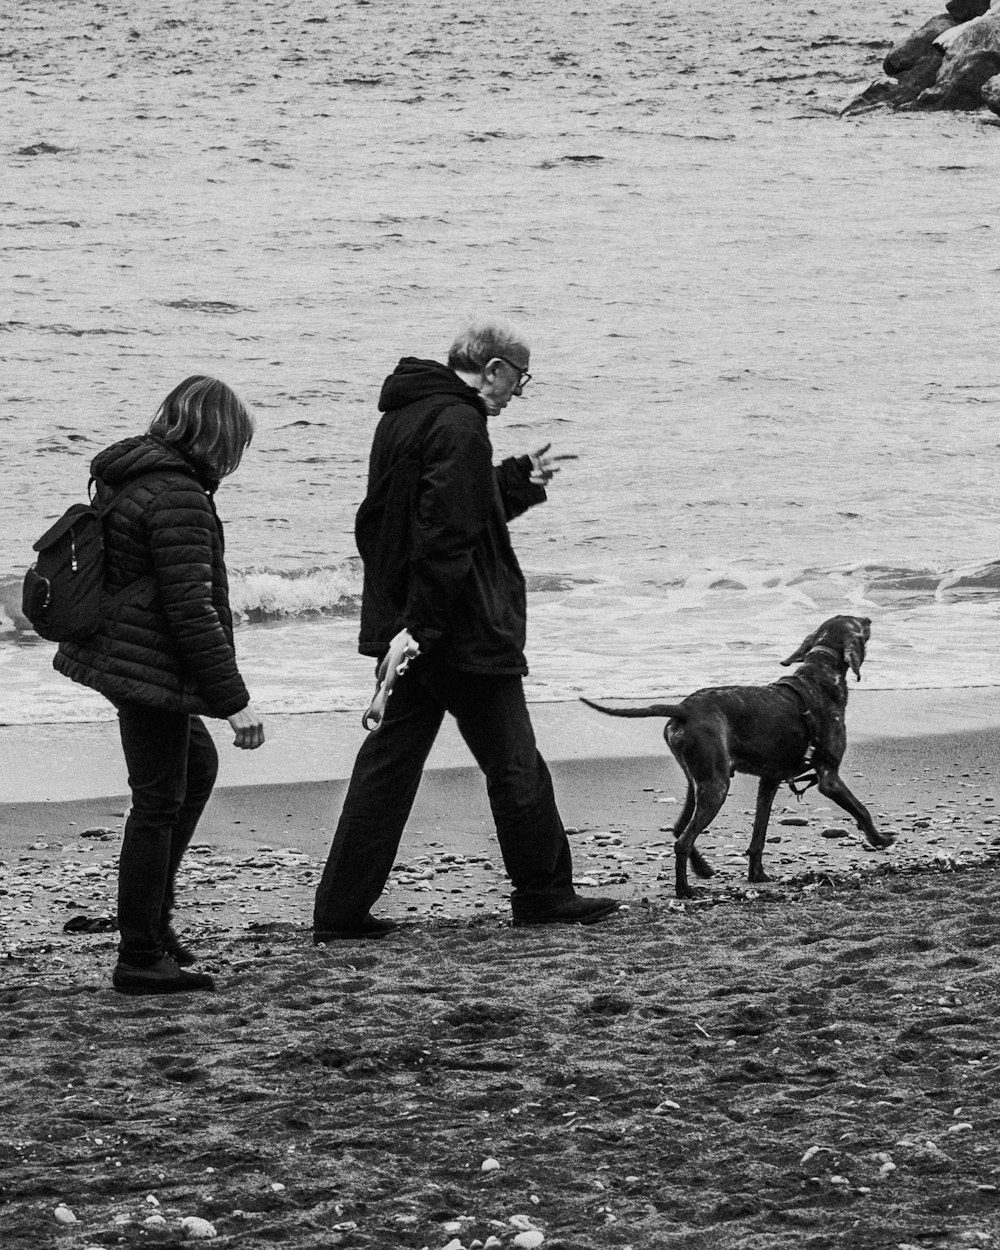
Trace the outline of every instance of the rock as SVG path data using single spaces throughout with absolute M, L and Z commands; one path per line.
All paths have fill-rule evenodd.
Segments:
M 1000 116 L 1000 75 L 996 75 L 986 81 L 980 92 L 983 103 L 995 113 Z
M 181 1220 L 181 1228 L 184 1236 L 189 1239 L 213 1239 L 218 1235 L 214 1225 L 208 1221 L 199 1217 L 189 1216 Z
M 64 1204 L 60 1203 L 54 1210 L 54 1217 L 57 1222 L 66 1225 L 74 1224 L 79 1222 L 73 1211 Z
M 984 14 L 990 9 L 990 0 L 947 0 L 945 7 L 949 15 L 954 18 L 957 23 L 964 23 Z
M 544 1234 L 537 1230 L 532 1230 L 519 1233 L 513 1238 L 512 1245 L 521 1249 L 519 1250 L 534 1250 L 539 1247 L 544 1243 Z
M 849 836 L 849 832 L 843 828 L 837 827 L 826 827 L 821 830 L 821 837 L 828 839 L 832 839 L 841 838 Z
M 932 18 L 905 39 L 895 44 L 887 55 L 883 63 L 884 72 L 891 78 L 897 78 L 902 74 L 916 66 L 932 49 L 935 40 L 946 31 L 956 26 L 958 22 L 946 13 Z
M 893 109 L 902 109 L 915 101 L 924 90 L 935 83 L 943 60 L 943 54 L 939 48 L 933 46 L 928 54 L 911 69 L 900 76 L 891 94 L 890 104 Z
M 943 68 L 947 68 L 947 58 L 951 56 L 958 57 L 979 50 L 1000 51 L 1000 14 L 988 13 L 971 21 L 961 24 L 942 34 L 935 42 L 935 46 L 945 49 L 946 63 Z
M 912 107 L 922 110 L 974 110 L 983 106 L 982 86 L 1000 72 L 1000 47 L 998 50 L 978 49 L 957 55 L 947 54 L 938 73 L 934 84 L 920 93 Z
M 485 1159 L 484 1159 L 481 1165 L 481 1170 L 483 1173 L 487 1173 L 499 1170 L 501 1165 L 497 1159 L 490 1157 Z
M 166 1227 L 168 1222 L 163 1215 L 158 1213 L 149 1216 L 142 1221 L 143 1227 L 150 1229 L 161 1229 Z

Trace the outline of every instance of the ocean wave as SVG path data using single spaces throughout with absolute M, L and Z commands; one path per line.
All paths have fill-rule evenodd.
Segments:
M 765 595 L 833 611 L 860 608 L 867 604 L 878 608 L 917 607 L 925 604 L 1000 599 L 1000 560 L 945 570 L 919 566 L 866 563 L 789 570 L 749 569 L 736 565 L 700 570 L 659 569 L 658 576 L 630 589 L 598 575 L 554 571 L 529 573 L 526 578 L 529 595 L 562 595 L 610 601 L 618 597 L 634 603 L 635 597 L 668 598 L 676 610 L 687 614 L 701 606 L 720 607 L 720 599 Z M 230 571 L 230 598 L 236 623 L 245 627 L 295 619 L 356 616 L 360 612 L 362 581 L 360 559 L 353 558 L 339 564 L 294 571 L 268 568 Z M 21 576 L 0 576 L 0 639 L 11 641 L 33 634 L 20 608 Z
M 360 609 L 361 595 L 361 567 L 359 559 L 352 559 L 341 564 L 298 571 L 286 571 L 265 569 L 232 572 L 230 576 L 230 600 L 236 622 L 251 625 L 295 618 L 356 615 Z

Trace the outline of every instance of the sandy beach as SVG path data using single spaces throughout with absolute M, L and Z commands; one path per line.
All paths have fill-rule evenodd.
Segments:
M 220 1246 L 547 1247 L 864 1247 L 992 1245 L 1000 1224 L 995 1040 L 1000 1022 L 996 945 L 1000 842 L 995 770 L 1000 734 L 996 691 L 909 694 L 852 691 L 845 779 L 898 841 L 889 852 L 873 852 L 821 797 L 779 799 L 766 852 L 772 883 L 747 889 L 744 854 L 753 787 L 742 778 L 703 844 L 718 872 L 696 903 L 673 900 L 670 828 L 681 792 L 654 722 L 604 723 L 573 705 L 535 708 L 540 743 L 551 759 L 582 891 L 612 893 L 627 905 L 618 919 L 592 929 L 513 931 L 481 783 L 456 742 L 444 736 L 425 779 L 381 912 L 408 922 L 387 940 L 311 947 L 308 908 L 358 734 L 354 724 L 317 724 L 275 733 L 258 760 L 258 784 L 235 783 L 231 760 L 182 875 L 179 923 L 219 982 L 215 995 L 132 1001 L 111 992 L 113 884 L 123 802 L 100 783 L 116 774 L 105 727 L 76 727 L 84 772 L 59 766 L 22 735 L 2 731 L 9 777 L 50 776 L 52 800 L 2 804 L 4 888 L 0 1221 L 4 1247 L 182 1245 L 186 1216 L 209 1220 Z M 62 929 L 77 916 L 94 931 Z
M 808 873 L 859 875 L 973 861 L 986 855 L 1000 832 L 993 773 L 1000 722 L 1000 693 L 991 687 L 956 691 L 853 691 L 848 714 L 850 744 L 843 775 L 880 825 L 900 835 L 890 853 L 874 853 L 843 812 L 813 791 L 801 800 L 783 790 L 772 817 L 768 861 L 775 877 L 792 878 Z M 228 725 L 210 721 L 221 751 L 220 781 L 192 848 L 181 885 L 185 920 L 226 928 L 255 922 L 307 923 L 312 891 L 335 825 L 341 797 L 362 732 L 354 714 L 269 719 L 267 743 L 257 753 L 231 750 Z M 128 790 L 114 722 L 0 728 L 5 773 L 0 804 L 8 876 L 5 945 L 35 938 L 76 914 L 110 917 L 114 906 L 114 872 Z M 571 830 L 580 887 L 608 889 L 626 902 L 669 895 L 673 860 L 671 831 L 684 791 L 681 775 L 662 742 L 663 721 L 623 722 L 599 716 L 577 703 L 534 705 L 532 712 L 540 749 L 553 768 L 563 819 Z M 452 724 L 447 724 L 436 745 L 407 830 L 384 907 L 430 918 L 505 917 L 505 881 L 481 778 Z M 741 889 L 756 783 L 738 776 L 718 820 L 699 842 L 719 869 L 712 890 Z

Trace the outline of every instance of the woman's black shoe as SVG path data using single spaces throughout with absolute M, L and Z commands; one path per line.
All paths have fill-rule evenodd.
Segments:
M 184 972 L 170 955 L 165 955 L 156 963 L 147 967 L 138 967 L 119 961 L 113 972 L 112 981 L 114 989 L 123 994 L 136 995 L 153 995 L 202 990 L 215 990 L 214 980 L 209 974 Z

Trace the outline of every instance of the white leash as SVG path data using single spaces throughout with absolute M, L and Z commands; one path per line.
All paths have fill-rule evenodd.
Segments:
M 396 682 L 407 670 L 414 659 L 420 654 L 419 646 L 406 630 L 402 630 L 395 636 L 385 657 L 379 667 L 374 695 L 369 706 L 362 716 L 362 726 L 368 733 L 376 733 L 382 728 L 387 703 L 393 691 Z

